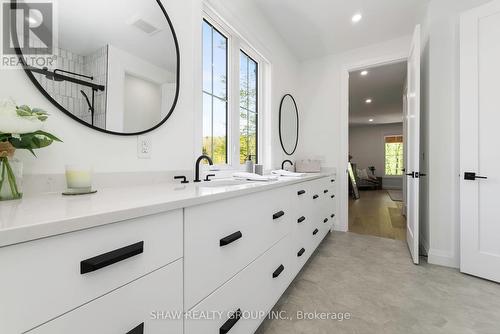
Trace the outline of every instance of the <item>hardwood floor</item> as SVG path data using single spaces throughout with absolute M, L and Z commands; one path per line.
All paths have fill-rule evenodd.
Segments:
M 406 220 L 401 214 L 402 202 L 394 202 L 385 190 L 377 190 L 373 191 L 360 191 L 361 198 L 358 200 L 349 199 L 349 231 L 355 233 L 369 235 L 398 240 L 406 240 Z

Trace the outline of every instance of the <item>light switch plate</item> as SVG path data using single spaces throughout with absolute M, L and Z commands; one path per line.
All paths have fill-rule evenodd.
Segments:
M 148 136 L 138 136 L 137 147 L 137 155 L 139 159 L 151 159 L 152 151 L 152 141 L 150 137 Z

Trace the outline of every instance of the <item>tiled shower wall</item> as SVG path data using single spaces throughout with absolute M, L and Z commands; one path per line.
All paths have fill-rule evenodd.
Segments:
M 78 78 L 86 81 L 105 86 L 106 90 L 95 92 L 94 111 L 94 126 L 101 128 L 106 129 L 106 106 L 107 84 L 107 74 L 108 46 L 105 46 L 86 56 L 79 55 L 63 49 L 56 49 L 54 53 L 57 57 L 57 68 L 94 77 L 94 79 Z M 88 104 L 81 91 L 85 91 L 91 103 L 92 99 L 92 89 L 86 86 L 64 81 L 55 81 L 47 79 L 44 75 L 40 74 L 34 73 L 35 77 L 41 85 L 60 105 L 77 117 L 89 124 L 92 123 L 91 115 Z

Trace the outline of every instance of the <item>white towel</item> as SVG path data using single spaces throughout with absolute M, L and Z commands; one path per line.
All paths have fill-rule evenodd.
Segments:
M 286 177 L 301 177 L 306 176 L 306 173 L 300 173 L 292 172 L 284 170 L 275 170 L 271 172 L 274 176 L 275 175 Z
M 238 172 L 233 174 L 233 178 L 241 180 L 256 181 L 274 181 L 278 180 L 278 177 L 274 175 L 266 175 L 262 176 L 254 173 Z

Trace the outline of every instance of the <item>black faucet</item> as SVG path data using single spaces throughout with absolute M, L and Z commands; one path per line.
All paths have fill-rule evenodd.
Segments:
M 288 162 L 288 164 L 289 162 L 292 167 L 293 165 L 292 161 L 288 160 L 285 160 L 282 162 L 281 169 L 284 170 L 285 164 L 286 163 Z
M 199 175 L 199 170 L 201 161 L 203 160 L 207 160 L 209 163 L 209 165 L 213 165 L 213 162 L 211 158 L 205 155 L 201 155 L 196 161 L 195 168 L 195 179 L 196 180 L 192 181 L 197 183 L 201 182 Z

